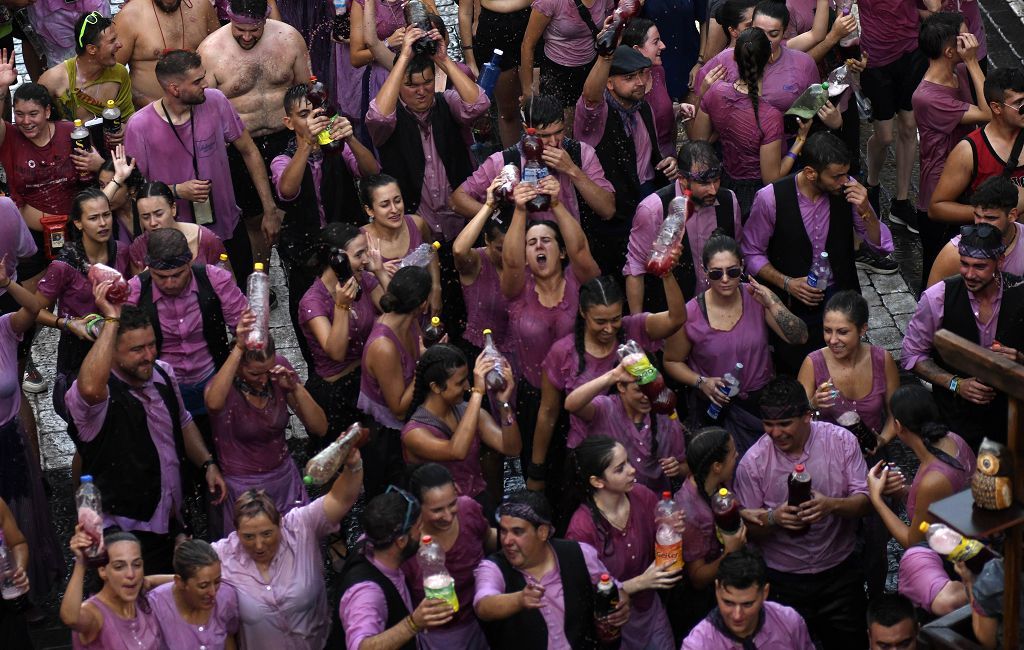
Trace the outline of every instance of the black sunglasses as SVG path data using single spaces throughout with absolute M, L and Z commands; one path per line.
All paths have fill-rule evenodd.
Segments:
M 987 238 L 995 234 L 1002 236 L 1002 233 L 994 226 L 990 224 L 969 224 L 961 227 L 960 232 L 961 236 L 971 236 L 976 235 L 983 238 Z
M 400 494 L 407 502 L 407 507 L 403 523 L 400 529 L 396 530 L 396 534 L 401 535 L 406 533 L 410 528 L 412 515 L 414 508 L 418 503 L 416 499 L 408 492 L 392 484 L 387 487 L 385 493 L 396 492 Z
M 724 270 L 716 268 L 717 269 L 706 270 L 706 274 L 709 280 L 718 281 L 722 279 L 725 274 L 731 279 L 735 279 L 740 277 L 743 273 L 742 267 L 736 266 Z

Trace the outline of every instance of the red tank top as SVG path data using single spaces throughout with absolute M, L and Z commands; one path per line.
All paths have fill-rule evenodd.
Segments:
M 974 162 L 974 172 L 969 189 L 972 194 L 986 179 L 1003 174 L 1006 162 L 997 155 L 987 137 L 983 128 L 978 128 L 966 136 L 971 145 Z M 1009 178 L 1018 187 L 1024 186 L 1024 166 L 1019 166 L 1014 169 Z

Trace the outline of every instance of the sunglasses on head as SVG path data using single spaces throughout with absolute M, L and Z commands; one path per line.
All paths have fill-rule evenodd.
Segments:
M 385 493 L 396 492 L 400 494 L 406 501 L 407 507 L 403 523 L 401 527 L 395 533 L 401 535 L 408 531 L 412 522 L 411 519 L 414 508 L 418 503 L 412 495 L 406 491 L 392 484 L 387 487 Z
M 719 180 L 722 174 L 722 166 L 715 166 L 697 172 L 681 171 L 680 173 L 689 180 L 702 184 L 709 183 Z
M 737 266 L 726 269 L 717 269 L 706 270 L 706 274 L 709 280 L 716 281 L 721 280 L 726 275 L 731 279 L 739 278 L 743 273 L 742 267 Z
M 97 24 L 101 14 L 95 11 L 93 11 L 86 15 L 78 36 L 78 43 L 79 47 L 84 47 L 83 40 L 85 31 L 88 25 L 93 25 Z
M 976 235 L 983 238 L 987 238 L 995 234 L 1001 235 L 1000 231 L 994 226 L 990 224 L 969 224 L 961 227 L 960 232 L 961 236 L 969 236 Z

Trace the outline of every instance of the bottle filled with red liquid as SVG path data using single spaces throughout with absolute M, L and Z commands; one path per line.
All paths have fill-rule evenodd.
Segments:
M 727 489 L 723 487 L 712 497 L 712 508 L 715 524 L 718 530 L 725 534 L 733 535 L 739 531 L 741 525 L 741 521 L 739 504 L 733 494 Z
M 404 13 L 405 20 L 408 27 L 417 27 L 421 29 L 425 32 L 429 32 L 433 27 L 428 17 L 426 6 L 419 0 L 410 0 L 405 4 Z M 418 55 L 423 54 L 432 56 L 437 52 L 438 43 L 428 35 L 424 35 L 413 44 L 413 52 Z
M 310 79 L 307 92 L 306 97 L 312 106 L 313 111 L 322 110 L 323 114 L 331 117 L 328 127 L 319 133 L 315 134 L 316 138 L 322 149 L 331 150 L 338 148 L 342 145 L 342 141 L 336 141 L 331 138 L 330 133 L 330 127 L 337 118 L 337 111 L 334 106 L 330 103 L 325 86 L 313 75 Z
M 637 378 L 638 389 L 650 400 L 652 412 L 658 414 L 670 414 L 675 411 L 676 401 L 675 393 L 668 388 L 662 375 L 650 362 L 646 354 L 640 346 L 632 339 L 619 346 L 617 351 L 620 360 L 624 362 L 630 374 Z
M 519 168 L 514 164 L 508 164 L 503 166 L 499 174 L 501 178 L 501 183 L 495 190 L 495 199 L 500 202 L 510 204 L 513 202 L 513 193 L 520 180 Z
M 812 484 L 810 476 L 803 464 L 797 464 L 788 478 L 788 505 L 798 507 L 812 498 L 811 487 Z M 809 530 L 809 526 L 797 531 L 788 531 L 793 535 L 803 535 Z
M 646 272 L 659 277 L 666 277 L 678 261 L 682 251 L 682 239 L 685 233 L 685 223 L 691 212 L 692 205 L 691 192 L 687 188 L 682 196 L 676 197 L 670 202 L 667 215 L 663 222 L 658 234 L 651 246 L 651 252 L 646 267 Z
M 89 265 L 87 277 L 93 287 L 104 281 L 111 281 L 112 285 L 108 291 L 107 296 L 107 301 L 113 305 L 122 304 L 127 301 L 129 294 L 129 287 L 127 282 L 121 273 L 115 269 L 101 263 L 98 263 Z
M 608 623 L 603 620 L 618 608 L 619 600 L 618 591 L 609 574 L 602 574 L 598 583 L 595 588 L 594 609 L 598 638 L 601 648 L 618 648 L 621 641 L 621 629 Z
M 548 176 L 549 172 L 542 158 L 544 147 L 543 141 L 536 134 L 536 130 L 528 127 L 522 141 L 523 154 L 526 161 L 522 173 L 521 182 L 537 186 L 544 177 Z M 535 212 L 546 211 L 550 209 L 551 199 L 550 195 L 541 193 L 527 203 L 528 212 Z
M 624 28 L 637 13 L 638 5 L 637 0 L 621 0 L 618 7 L 613 11 L 611 23 L 597 35 L 595 43 L 598 55 L 606 56 L 612 54 L 616 48 Z

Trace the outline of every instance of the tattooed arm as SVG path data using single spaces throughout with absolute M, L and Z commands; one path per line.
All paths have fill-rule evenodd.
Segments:
M 788 343 L 793 344 L 804 344 L 808 338 L 808 331 L 806 323 L 795 315 L 786 307 L 775 293 L 751 279 L 749 289 L 755 299 L 765 307 L 766 322 L 771 329 Z

